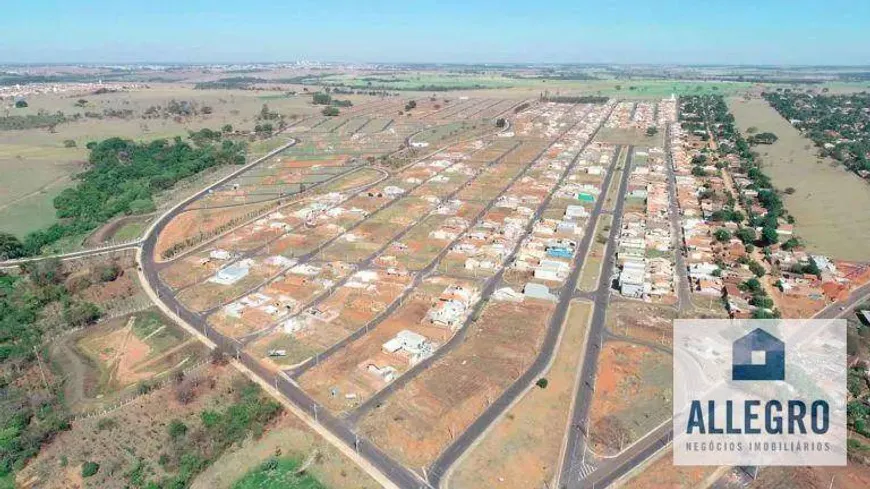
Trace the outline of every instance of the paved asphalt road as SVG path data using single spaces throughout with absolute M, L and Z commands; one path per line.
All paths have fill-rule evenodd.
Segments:
M 673 242 L 675 253 L 675 265 L 677 270 L 678 278 L 677 290 L 678 296 L 678 307 L 681 311 L 688 306 L 691 307 L 691 292 L 684 252 L 685 245 L 677 197 L 675 167 L 671 151 L 670 138 L 671 125 L 666 128 L 665 139 L 665 149 L 667 157 L 668 187 L 670 202 L 669 208 L 673 237 Z
M 283 395 L 297 406 L 312 413 L 318 422 L 350 447 L 354 447 L 363 457 L 402 489 L 412 489 L 428 487 L 427 482 L 395 461 L 375 446 L 363 439 L 359 438 L 350 425 L 330 414 L 327 409 L 323 409 L 294 382 L 284 375 L 276 376 L 265 368 L 255 359 L 246 354 L 235 339 L 224 336 L 208 327 L 202 317 L 187 310 L 175 297 L 173 291 L 160 280 L 153 258 L 157 239 L 160 233 L 185 205 L 203 196 L 211 189 L 246 171 L 261 161 L 278 153 L 287 147 L 282 147 L 266 156 L 247 165 L 239 171 L 204 189 L 188 199 L 163 216 L 152 225 L 142 243 L 142 270 L 148 285 L 169 310 L 175 311 L 176 315 L 191 326 L 202 333 L 223 350 L 234 354 L 238 360 L 262 379 L 274 385 Z
M 615 457 L 596 461 L 594 469 L 585 473 L 585 477 L 581 480 L 575 474 L 582 466 L 577 457 L 583 461 L 581 444 L 586 440 L 584 435 L 586 415 L 578 415 L 576 407 L 572 423 L 576 432 L 572 432 L 560 480 L 560 488 L 566 484 L 568 488 L 583 487 L 605 488 L 669 444 L 672 437 L 671 422 L 665 423 L 649 433 Z M 819 319 L 832 319 L 846 316 L 858 305 L 870 299 L 870 283 L 854 290 L 847 300 L 829 305 L 813 317 Z M 587 404 L 591 402 L 594 375 L 588 376 L 586 368 L 590 361 L 589 357 L 595 355 L 597 364 L 598 349 L 592 348 L 584 362 L 583 377 L 587 379 L 578 391 L 577 407 L 585 397 Z M 681 304 L 686 304 L 691 298 L 683 298 L 683 282 L 686 278 L 685 262 L 681 253 L 676 253 L 680 282 Z M 602 283 L 599 287 L 596 303 L 596 312 L 607 304 Z M 675 216 L 674 169 L 671 165 L 669 169 L 670 176 L 672 207 L 671 211 Z M 608 257 L 612 260 L 613 254 L 608 252 Z M 612 235 L 608 245 L 614 241 Z M 593 324 L 597 319 L 593 315 Z M 585 394 L 580 393 L 585 390 Z M 586 408 L 588 414 L 588 404 Z
M 444 450 L 430 467 L 428 475 L 430 484 L 434 487 L 439 487 L 442 478 L 449 469 L 484 431 L 497 420 L 524 391 L 528 385 L 537 380 L 543 373 L 555 352 L 557 342 L 579 279 L 583 261 L 594 237 L 594 228 L 588 228 L 579 244 L 574 259 L 572 271 L 561 290 L 555 310 L 549 321 L 548 328 L 539 354 L 527 370 L 511 385 L 450 445 Z M 603 205 L 606 199 L 601 195 L 592 211 L 588 222 L 595 223 L 602 212 Z M 609 188 L 618 157 L 618 150 L 602 186 L 603 190 Z M 494 282 L 493 287 L 498 284 Z
M 415 273 L 413 280 L 395 300 L 383 311 L 365 325 L 319 354 L 301 363 L 295 367 L 290 375 L 295 378 L 325 359 L 331 356 L 348 344 L 362 336 L 382 322 L 400 307 L 404 300 L 429 274 L 435 270 L 443 259 L 464 235 L 460 234 L 433 259 L 427 266 Z M 400 240 L 418 224 L 426 219 L 427 215 L 405 229 L 376 251 L 358 265 L 359 270 L 368 268 L 376 257 L 378 256 L 396 241 Z M 441 200 L 445 202 L 451 200 L 461 191 L 474 181 L 487 169 L 499 163 L 512 152 L 519 147 L 519 142 L 510 149 L 478 171 L 466 184 L 459 187 Z M 349 279 L 348 275 L 306 306 L 306 308 L 315 307 Z M 492 200 L 470 221 L 472 226 L 492 207 L 499 196 L 503 195 L 510 184 L 508 184 L 502 192 Z M 525 172 L 525 170 L 516 175 L 510 183 L 517 181 Z M 544 153 L 546 149 L 539 154 Z
M 669 419 L 668 422 L 654 430 L 616 457 L 602 461 L 584 480 L 586 487 L 604 488 L 611 484 L 668 445 L 672 437 L 672 426 Z M 844 317 L 851 313 L 854 307 L 870 299 L 870 283 L 855 290 L 846 301 L 832 304 L 815 315 L 815 319 L 832 319 Z
M 152 289 L 165 306 L 192 327 L 201 332 L 224 351 L 234 353 L 238 360 L 262 379 L 273 385 L 288 399 L 300 408 L 311 412 L 320 423 L 349 446 L 353 447 L 373 465 L 400 487 L 404 489 L 415 489 L 427 487 L 425 482 L 419 476 L 400 465 L 371 444 L 358 438 L 345 423 L 329 414 L 327 410 L 319 408 L 315 401 L 306 394 L 293 382 L 282 376 L 276 376 L 264 368 L 259 362 L 242 351 L 236 340 L 222 335 L 208 326 L 202 317 L 189 311 L 176 299 L 173 290 L 159 279 L 157 268 L 153 258 L 157 239 L 160 233 L 181 211 L 185 205 L 207 194 L 209 190 L 220 185 L 295 144 L 295 140 L 257 160 L 192 196 L 171 210 L 154 223 L 143 240 L 141 254 L 142 260 L 140 264 L 148 286 Z
M 418 475 L 402 466 L 373 445 L 355 434 L 351 425 L 333 416 L 325 409 L 320 408 L 314 400 L 299 388 L 297 384 L 284 375 L 276 376 L 262 367 L 258 361 L 244 353 L 236 340 L 222 335 L 207 326 L 201 317 L 185 309 L 175 298 L 171 289 L 160 281 L 153 263 L 153 255 L 157 236 L 178 212 L 170 212 L 155 223 L 143 242 L 142 259 L 143 272 L 149 285 L 155 290 L 156 294 L 167 307 L 226 351 L 234 353 L 237 359 L 264 380 L 275 385 L 278 390 L 297 406 L 312 413 L 317 421 L 349 446 L 354 448 L 368 461 L 400 487 L 407 489 L 430 486 Z M 497 277 L 483 294 L 491 294 L 499 280 Z M 189 200 L 193 200 L 206 193 L 207 188 Z M 534 374 L 530 373 L 529 377 L 534 379 Z M 569 299 L 571 294 L 566 294 Z
M 392 313 L 406 296 L 419 284 L 421 278 L 434 267 L 430 265 L 417 274 L 412 282 L 388 308 L 367 324 L 339 342 L 296 366 L 289 374 L 295 378 L 305 371 L 333 354 L 349 342 L 362 336 Z M 312 300 L 305 304 L 302 311 L 283 317 L 261 330 L 240 338 L 246 344 L 261 336 L 269 333 L 291 318 L 297 317 L 306 311 L 315 308 L 351 279 L 353 274 L 349 273 L 334 284 L 323 291 Z M 395 204 L 401 198 L 397 198 L 388 202 L 368 215 L 366 219 L 360 220 L 344 230 L 344 232 L 319 245 L 313 250 L 297 258 L 297 264 L 307 263 L 322 250 L 343 237 L 371 218 Z M 354 270 L 364 270 L 370 267 L 376 258 L 389 248 L 395 241 L 400 241 L 419 224 L 432 214 L 427 213 L 406 227 L 363 260 L 354 265 Z M 479 169 L 472 178 L 442 199 L 443 203 L 450 200 L 479 177 L 486 169 L 496 165 L 522 144 L 518 142 L 500 156 Z M 291 267 L 287 267 L 271 277 L 265 283 L 276 280 Z M 422 182 L 410 188 L 405 195 L 409 194 L 426 183 Z M 438 255 L 438 260 L 445 255 L 458 239 Z M 244 292 L 239 297 L 243 296 L 264 285 L 260 284 Z M 236 298 L 226 302 L 233 302 Z
M 580 379 L 581 385 L 577 388 L 574 409 L 571 420 L 571 425 L 559 479 L 561 487 L 575 488 L 581 485 L 580 473 L 584 467 L 586 447 L 587 421 L 594 389 L 594 381 L 598 365 L 598 359 L 605 329 L 606 310 L 609 302 L 615 264 L 616 244 L 621 225 L 626 192 L 631 171 L 631 165 L 634 147 L 629 146 L 613 214 L 613 220 L 604 255 L 604 260 L 594 300 L 594 309 L 588 337 L 587 350 L 583 361 Z
M 415 365 L 359 406 L 347 419 L 351 422 L 355 422 L 372 409 L 378 406 L 390 395 L 405 385 L 442 357 L 464 342 L 467 329 L 473 318 L 477 317 L 499 284 L 508 265 L 513 260 L 522 242 L 521 238 L 516 244 L 510 255 L 503 260 L 503 265 L 494 276 L 487 279 L 480 296 L 464 322 L 454 335 L 443 345 L 436 350 L 433 355 Z M 533 159 L 516 175 L 503 188 L 475 217 L 472 222 L 475 224 L 492 209 L 496 202 L 512 188 L 513 184 L 520 180 L 543 155 L 570 130 L 577 126 L 578 122 L 566 129 Z M 416 285 L 424 276 L 436 269 L 439 263 L 462 237 L 460 236 L 441 252 L 438 256 L 415 280 Z M 524 232 L 524 237 L 531 233 L 535 222 L 541 219 L 544 210 L 551 199 L 551 194 L 539 205 L 535 213 L 530 219 Z M 575 158 L 562 174 L 566 175 L 578 158 Z M 558 185 L 564 180 L 563 176 Z

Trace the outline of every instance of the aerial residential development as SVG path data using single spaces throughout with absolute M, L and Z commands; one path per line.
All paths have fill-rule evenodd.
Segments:
M 569 5 L 404 6 L 270 5 L 181 6 L 173 19 L 148 6 L 104 5 L 91 15 L 41 1 L 13 8 L 0 24 L 13 41 L 0 52 L 0 488 L 314 488 L 319 489 L 870 488 L 870 67 L 852 50 L 831 61 L 803 43 L 747 24 L 732 27 L 765 49 L 748 51 L 688 22 L 710 13 L 669 2 L 653 11 L 632 1 L 624 17 L 600 5 L 589 10 L 614 24 L 605 30 Z M 133 10 L 153 27 L 147 35 L 127 22 Z M 843 21 L 841 37 L 868 27 Z M 761 5 L 751 15 L 776 17 Z

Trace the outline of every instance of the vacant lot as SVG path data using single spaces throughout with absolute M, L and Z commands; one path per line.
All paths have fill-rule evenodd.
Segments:
M 717 472 L 717 467 L 707 467 L 673 466 L 672 450 L 662 452 L 636 475 L 625 480 L 619 487 L 638 489 L 669 489 L 706 487 L 705 482 L 709 483 Z
M 620 341 L 610 341 L 602 347 L 592 405 L 590 411 L 590 445 L 595 452 L 604 455 L 614 455 L 644 435 L 669 417 L 671 408 L 672 378 L 671 355 L 648 347 Z
M 360 421 L 360 431 L 377 445 L 411 467 L 427 465 L 493 401 L 505 388 L 525 371 L 537 353 L 553 303 L 527 301 L 523 304 L 493 302 L 486 306 L 480 318 L 470 325 L 465 342 L 445 356 L 388 398 L 385 402 Z
M 669 347 L 672 342 L 672 329 L 673 321 L 677 316 L 677 312 L 673 307 L 629 300 L 612 301 L 608 307 L 606 323 L 609 332 L 615 335 L 632 338 Z
M 603 127 L 599 132 L 596 140 L 601 142 L 620 145 L 633 145 L 647 147 L 664 147 L 664 128 L 653 135 L 647 135 L 645 129 L 631 128 L 613 128 Z
M 749 127 L 755 127 L 760 132 L 772 132 L 778 136 L 778 141 L 772 145 L 761 145 L 754 147 L 761 155 L 764 170 L 779 189 L 794 188 L 794 194 L 783 196 L 785 206 L 796 219 L 796 233 L 805 240 L 809 250 L 840 259 L 857 261 L 870 260 L 870 248 L 866 244 L 870 239 L 870 218 L 867 214 L 855 211 L 870 209 L 870 187 L 857 176 L 832 159 L 820 159 L 817 155 L 812 142 L 804 137 L 762 99 L 731 98 L 728 106 L 734 115 L 739 129 L 744 135 Z
M 534 387 L 494 425 L 477 446 L 470 451 L 451 478 L 449 488 L 459 488 L 496 487 L 510 489 L 524 489 L 544 487 L 553 477 L 558 467 L 558 459 L 572 401 L 578 365 L 583 352 L 591 304 L 585 302 L 572 304 L 552 367 L 545 375 L 549 385 L 544 389 Z

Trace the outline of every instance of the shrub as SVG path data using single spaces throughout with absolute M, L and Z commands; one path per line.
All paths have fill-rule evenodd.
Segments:
M 167 429 L 170 437 L 174 441 L 175 441 L 184 436 L 188 432 L 188 428 L 181 420 L 173 419 L 170 423 Z
M 66 148 L 73 148 L 77 147 L 77 145 L 75 141 L 71 139 L 68 139 L 63 141 L 63 146 Z
M 101 268 L 99 272 L 99 277 L 101 282 L 110 282 L 116 280 L 120 275 L 121 271 L 120 267 L 116 264 L 111 264 Z
M 100 467 L 98 463 L 90 461 L 83 463 L 81 474 L 84 478 L 90 477 L 94 475 L 98 472 Z

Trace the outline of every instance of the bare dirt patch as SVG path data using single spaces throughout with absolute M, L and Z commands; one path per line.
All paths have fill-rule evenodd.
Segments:
M 522 304 L 494 302 L 488 305 L 479 319 L 471 325 L 465 342 L 395 393 L 360 422 L 360 431 L 383 449 L 411 467 L 426 466 L 499 395 L 503 389 L 521 375 L 537 353 L 549 315 L 554 307 L 552 303 L 526 301 Z
M 605 455 L 614 455 L 644 435 L 669 417 L 672 392 L 672 375 L 671 356 L 648 347 L 629 343 L 612 341 L 604 344 L 600 356 L 594 396 L 590 411 L 590 445 L 595 452 Z M 626 403 L 625 399 L 631 399 L 632 403 Z

